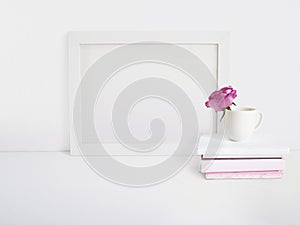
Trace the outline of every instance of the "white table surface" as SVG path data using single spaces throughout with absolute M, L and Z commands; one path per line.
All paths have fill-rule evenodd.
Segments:
M 179 173 L 174 177 L 167 181 L 158 185 L 141 188 L 131 188 L 117 185 L 109 182 L 100 177 L 90 169 L 80 157 L 71 157 L 69 153 L 57 152 L 5 152 L 0 153 L 0 225 L 22 225 L 26 224 L 35 225 L 93 225 L 97 224 L 110 225 L 122 224 L 127 225 L 178 225 L 198 225 L 202 224 L 209 225 L 263 225 L 267 224 L 274 225 L 300 225 L 300 152 L 290 152 L 288 157 L 284 178 L 280 180 L 224 180 L 210 181 L 204 180 L 199 172 L 199 157 L 194 157 L 190 163 Z

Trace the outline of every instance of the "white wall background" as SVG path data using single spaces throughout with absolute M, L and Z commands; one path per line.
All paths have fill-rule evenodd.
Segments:
M 300 48 L 300 30 L 299 26 L 300 16 L 300 5 L 297 0 L 273 1 L 230 1 L 214 0 L 208 1 L 192 0 L 180 1 L 168 0 L 164 1 L 158 0 L 145 1 L 141 0 L 116 1 L 82 0 L 78 1 L 64 0 L 41 1 L 35 0 L 2 0 L 0 10 L 0 150 L 41 150 L 45 151 L 68 150 L 68 115 L 66 61 L 66 32 L 72 30 L 211 30 L 231 30 L 231 84 L 239 90 L 237 102 L 241 105 L 255 106 L 264 113 L 264 121 L 260 133 L 271 133 L 278 139 L 294 148 L 300 148 L 299 130 L 300 122 L 299 86 L 300 80 L 300 60 L 299 56 Z

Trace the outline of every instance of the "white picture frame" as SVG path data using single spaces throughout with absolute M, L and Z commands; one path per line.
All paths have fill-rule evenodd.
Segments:
M 81 73 L 80 45 L 95 45 L 99 44 L 104 45 L 119 44 L 123 45 L 143 41 L 157 41 L 175 44 L 190 44 L 209 45 L 213 44 L 217 46 L 217 87 L 228 84 L 229 76 L 229 32 L 221 31 L 144 31 L 73 31 L 68 33 L 67 37 L 68 45 L 68 67 L 69 89 L 69 99 L 70 131 L 70 149 L 71 155 L 78 155 L 79 153 L 75 136 L 73 124 L 73 109 L 76 92 L 82 78 Z M 218 125 L 218 120 L 215 120 L 216 122 L 214 130 L 217 131 Z

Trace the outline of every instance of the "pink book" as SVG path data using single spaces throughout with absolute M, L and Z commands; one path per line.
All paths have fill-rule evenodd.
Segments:
M 205 178 L 208 179 L 277 179 L 282 178 L 283 174 L 284 173 L 280 170 L 276 171 L 259 171 L 239 172 L 209 172 L 204 174 Z
M 262 171 L 279 170 L 283 170 L 284 168 L 285 163 L 284 159 L 280 158 L 272 158 L 258 159 L 260 158 L 252 159 L 238 159 L 234 158 L 234 159 L 230 158 L 226 159 L 215 159 L 211 160 L 202 158 L 201 161 L 201 172 L 203 173 L 214 172 L 229 172 L 250 171 Z

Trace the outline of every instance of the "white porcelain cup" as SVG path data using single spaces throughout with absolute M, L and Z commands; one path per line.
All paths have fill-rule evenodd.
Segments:
M 258 128 L 261 123 L 262 119 L 262 114 L 255 109 L 256 108 L 245 107 L 241 107 L 233 110 L 226 110 L 225 114 L 226 124 L 226 133 L 229 139 L 233 140 L 234 141 L 242 141 L 247 139 L 250 137 L 254 130 Z

